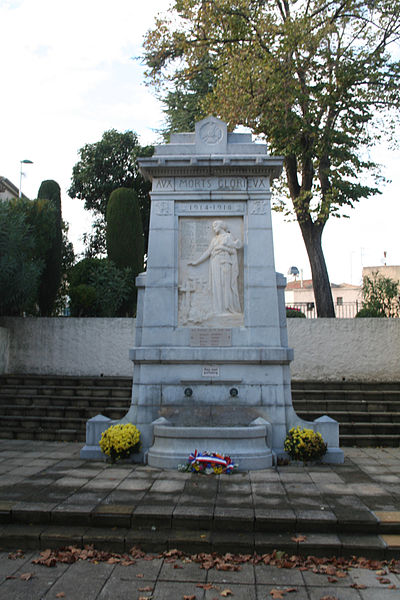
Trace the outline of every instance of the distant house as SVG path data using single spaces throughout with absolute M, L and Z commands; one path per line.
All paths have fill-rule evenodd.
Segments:
M 361 286 L 343 283 L 339 284 L 332 283 L 331 288 L 335 309 L 336 317 L 341 318 L 353 318 L 361 307 L 362 296 L 361 293 Z M 300 309 L 308 318 L 316 318 L 315 300 L 312 280 L 304 280 L 300 279 L 288 283 L 285 292 L 285 300 L 286 306 Z
M 400 266 L 396 265 L 381 265 L 377 266 L 373 266 L 363 267 L 362 274 L 363 278 L 367 276 L 371 277 L 374 273 L 378 273 L 378 274 L 396 281 L 400 282 Z
M 0 201 L 4 201 L 14 199 L 19 197 L 19 188 L 16 186 L 4 176 L 0 176 Z M 28 199 L 23 193 L 22 196 L 24 199 Z

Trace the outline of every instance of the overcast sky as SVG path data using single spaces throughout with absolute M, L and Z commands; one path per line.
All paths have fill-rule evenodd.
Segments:
M 162 122 L 161 106 L 143 83 L 143 66 L 132 58 L 140 55 L 143 36 L 152 25 L 156 14 L 168 8 L 169 0 L 149 0 L 142 2 L 131 0 L 68 0 L 0 0 L 1 109 L 0 114 L 0 173 L 19 187 L 21 159 L 33 160 L 33 165 L 23 165 L 22 191 L 30 198 L 35 198 L 41 181 L 54 178 L 62 189 L 63 216 L 70 226 L 70 236 L 76 251 L 82 251 L 81 234 L 90 228 L 91 216 L 83 210 L 81 201 L 69 199 L 66 191 L 70 184 L 72 169 L 79 158 L 78 151 L 83 145 L 99 141 L 104 131 L 114 128 L 120 131 L 132 130 L 137 133 L 142 144 L 155 143 L 158 138 L 156 132 Z M 361 266 L 379 265 L 386 250 L 388 264 L 400 264 L 400 206 L 400 151 L 394 152 L 383 146 L 375 151 L 375 157 L 385 165 L 384 174 L 393 182 L 382 189 L 383 194 L 375 199 L 363 200 L 355 210 L 347 211 L 351 219 L 330 219 L 322 238 L 331 282 L 359 283 L 361 276 Z M 277 270 L 286 274 L 290 266 L 294 265 L 303 270 L 305 279 L 311 277 L 308 261 L 297 223 L 284 223 L 280 216 L 274 215 L 275 258 Z

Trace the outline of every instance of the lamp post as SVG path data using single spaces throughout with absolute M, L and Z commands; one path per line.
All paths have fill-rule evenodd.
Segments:
M 19 194 L 19 198 L 23 197 L 22 196 L 22 175 L 23 177 L 22 166 L 24 164 L 33 164 L 33 161 L 32 161 L 28 159 L 25 159 L 20 161 L 20 177 Z

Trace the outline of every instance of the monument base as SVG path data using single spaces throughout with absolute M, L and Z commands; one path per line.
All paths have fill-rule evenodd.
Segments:
M 270 468 L 274 461 L 274 454 L 266 444 L 267 425 L 263 424 L 240 427 L 179 427 L 171 425 L 163 418 L 154 423 L 154 442 L 147 455 L 147 462 L 152 467 L 176 469 L 179 464 L 186 464 L 189 456 L 194 450 L 214 452 L 230 456 L 233 462 L 238 464 L 238 470 L 250 470 Z

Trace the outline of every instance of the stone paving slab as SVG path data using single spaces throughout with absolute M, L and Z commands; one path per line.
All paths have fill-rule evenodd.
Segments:
M 33 563 L 39 554 L 31 552 L 11 560 L 8 554 L 0 552 L 0 598 L 19 600 L 53 600 L 57 598 L 95 600 L 139 600 L 145 598 L 149 600 L 182 600 L 186 597 L 192 600 L 218 600 L 225 597 L 235 600 L 264 600 L 275 597 L 280 590 L 283 598 L 298 600 L 320 600 L 327 596 L 340 600 L 392 600 L 400 598 L 400 575 L 387 570 L 352 568 L 341 572 L 341 577 L 334 577 L 298 568 L 281 568 L 261 563 L 243 562 L 235 571 L 219 570 L 215 568 L 205 569 L 188 557 L 146 555 L 125 566 L 112 560 L 107 562 L 80 560 L 72 564 L 58 563 L 50 568 Z
M 127 463 L 112 465 L 99 461 L 84 461 L 79 458 L 81 444 L 8 440 L 0 440 L 0 528 L 5 526 L 3 544 L 24 543 L 26 548 L 43 547 L 46 541 L 50 543 L 85 540 L 84 534 L 100 543 L 123 547 L 130 541 L 139 540 L 150 549 L 171 547 L 174 542 L 188 548 L 192 543 L 199 547 L 223 550 L 236 543 L 244 550 L 269 550 L 275 544 L 287 551 L 350 553 L 364 550 L 367 555 L 394 556 L 400 552 L 400 486 L 393 483 L 393 473 L 400 473 L 400 448 L 345 448 L 345 464 L 308 466 L 290 465 L 259 471 L 242 472 L 228 476 L 207 476 L 163 470 Z M 303 545 L 291 539 L 299 533 L 307 538 Z M 25 475 L 15 476 L 15 472 L 26 467 Z

